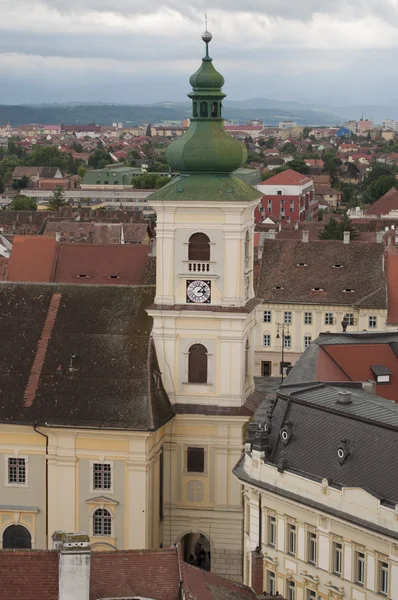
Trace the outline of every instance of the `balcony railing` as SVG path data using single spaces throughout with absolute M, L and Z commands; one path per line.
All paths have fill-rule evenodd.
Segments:
M 194 273 L 203 274 L 210 273 L 211 269 L 211 263 L 208 261 L 189 261 L 188 264 L 188 272 L 190 273 Z

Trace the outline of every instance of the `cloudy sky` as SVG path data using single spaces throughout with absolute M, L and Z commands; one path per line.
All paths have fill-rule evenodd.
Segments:
M 0 103 L 91 101 L 142 103 L 171 100 L 182 101 L 189 90 L 188 77 L 197 67 L 204 50 L 200 37 L 204 27 L 204 12 L 207 5 L 210 32 L 214 35 L 211 50 L 216 66 L 226 77 L 225 90 L 232 101 L 260 97 L 337 105 L 398 103 L 398 0 L 243 0 L 214 0 L 210 3 L 203 0 L 23 0 L 0 0 Z

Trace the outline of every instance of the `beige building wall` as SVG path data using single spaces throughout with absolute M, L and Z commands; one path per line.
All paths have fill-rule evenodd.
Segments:
M 361 331 L 365 330 L 374 331 L 387 331 L 387 309 L 361 308 L 351 306 L 310 304 L 281 304 L 264 302 L 257 307 L 256 316 L 255 351 L 255 359 L 254 372 L 255 376 L 263 376 L 265 368 L 271 368 L 271 376 L 279 376 L 280 364 L 282 357 L 282 333 L 279 327 L 280 337 L 277 339 L 278 325 L 290 319 L 288 314 L 285 318 L 285 313 L 291 313 L 291 323 L 287 331 L 285 327 L 285 335 L 291 335 L 291 347 L 284 349 L 284 362 L 289 362 L 293 365 L 311 341 L 315 340 L 321 332 L 329 332 L 334 333 L 342 331 L 341 322 L 345 315 L 352 315 L 352 325 L 348 326 L 347 331 Z M 269 316 L 264 316 L 265 311 L 271 313 L 271 323 L 263 320 Z M 374 323 L 373 317 L 376 318 L 376 327 L 368 326 Z M 269 340 L 264 336 L 270 336 Z
M 398 599 L 398 525 L 396 510 L 383 506 L 380 500 L 362 489 L 350 488 L 337 489 L 329 486 L 327 480 L 316 482 L 291 473 L 279 473 L 276 467 L 262 462 L 254 451 L 252 457 L 245 455 L 245 471 L 259 481 L 259 485 L 244 485 L 245 519 L 244 549 L 245 559 L 245 584 L 251 585 L 251 552 L 257 547 L 259 540 L 259 516 L 261 512 L 262 551 L 264 556 L 264 590 L 270 590 L 270 577 L 274 576 L 276 589 L 288 599 L 290 581 L 295 585 L 295 600 L 338 600 L 345 598 L 352 600 L 375 600 L 386 596 L 392 600 Z M 388 579 L 388 593 L 381 592 L 381 565 L 387 565 Z M 341 546 L 341 574 L 336 574 L 335 562 L 336 544 Z M 295 547 L 293 553 L 289 545 L 289 526 L 295 527 Z M 316 550 L 315 560 L 311 562 L 309 540 L 314 535 Z M 364 559 L 363 583 L 359 583 L 358 556 Z M 271 538 L 270 519 L 275 519 L 276 527 L 275 541 Z M 370 527 L 381 527 L 391 531 L 391 535 L 372 531 Z M 261 489 L 261 482 L 274 486 L 275 492 Z M 302 498 L 303 502 L 287 497 L 290 493 Z M 316 502 L 319 508 L 307 505 L 306 501 Z M 362 524 L 354 521 L 360 517 Z M 284 496 L 278 495 L 278 489 Z

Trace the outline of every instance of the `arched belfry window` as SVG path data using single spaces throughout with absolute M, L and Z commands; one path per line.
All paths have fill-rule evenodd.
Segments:
M 207 383 L 208 371 L 208 359 L 207 350 L 205 346 L 201 344 L 194 344 L 189 348 L 188 363 L 188 383 Z
M 211 107 L 211 117 L 213 118 L 217 118 L 218 116 L 218 103 L 216 102 L 212 102 Z
M 208 117 L 208 107 L 207 102 L 201 102 L 200 105 L 200 117 L 204 118 Z
M 210 241 L 207 235 L 203 233 L 196 233 L 191 236 L 189 240 L 189 244 L 188 259 L 195 261 L 210 261 Z
M 196 118 L 197 118 L 198 114 L 197 106 L 197 102 L 193 102 L 193 117 Z
M 3 549 L 31 549 L 32 545 L 31 536 L 30 532 L 24 527 L 20 525 L 11 525 L 4 530 L 3 535 Z
M 249 354 L 250 348 L 249 341 L 247 338 L 245 348 L 245 377 L 247 378 L 249 375 Z

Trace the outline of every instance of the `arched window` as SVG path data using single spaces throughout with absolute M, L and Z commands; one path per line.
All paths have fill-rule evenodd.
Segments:
M 249 375 L 249 352 L 250 348 L 249 341 L 247 338 L 245 348 L 245 377 L 247 378 Z
M 24 527 L 20 525 L 11 525 L 4 530 L 3 535 L 3 549 L 31 549 L 31 535 L 29 531 Z
M 196 118 L 198 116 L 197 103 L 198 102 L 194 102 L 193 105 L 193 117 Z
M 217 118 L 218 116 L 218 103 L 216 102 L 212 102 L 211 107 L 211 117 L 213 118 Z
M 195 233 L 190 237 L 189 242 L 189 247 L 188 256 L 189 260 L 200 261 L 210 261 L 210 241 L 206 234 L 202 233 Z
M 204 345 L 200 344 L 195 344 L 190 347 L 189 351 L 188 364 L 188 383 L 207 383 L 208 367 L 207 349 Z
M 108 510 L 104 509 L 97 509 L 93 515 L 93 535 L 99 535 L 110 536 L 112 528 L 111 525 L 111 516 Z
M 206 102 L 201 102 L 200 105 L 200 117 L 204 118 L 208 117 L 208 106 Z

